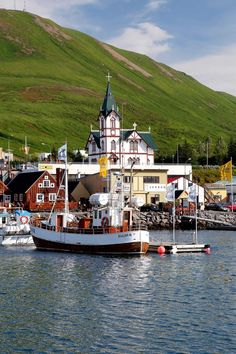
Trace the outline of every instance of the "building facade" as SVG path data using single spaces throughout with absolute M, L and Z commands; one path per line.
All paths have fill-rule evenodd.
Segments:
M 154 153 L 157 147 L 152 138 L 150 133 L 150 129 L 146 132 L 137 130 L 137 125 L 135 122 L 132 129 L 122 129 L 122 117 L 120 114 L 119 109 L 112 94 L 108 75 L 108 80 L 106 92 L 103 102 L 101 106 L 98 119 L 99 123 L 99 130 L 91 130 L 87 141 L 86 148 L 88 152 L 88 157 L 89 163 L 98 163 L 101 157 L 106 157 L 111 165 L 128 166 L 134 163 L 140 165 L 149 165 L 154 164 Z

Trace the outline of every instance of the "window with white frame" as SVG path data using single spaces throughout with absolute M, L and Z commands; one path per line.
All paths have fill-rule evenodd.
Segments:
M 10 202 L 11 200 L 11 195 L 4 195 L 4 202 Z
M 130 152 L 136 153 L 137 151 L 138 153 L 138 141 L 136 141 L 132 140 L 131 142 L 130 140 Z
M 104 141 L 102 139 L 101 146 L 102 151 L 104 151 Z
M 116 122 L 115 118 L 111 118 L 110 123 L 111 121 L 111 129 L 115 129 L 116 127 Z
M 51 183 L 50 184 L 50 180 L 47 179 L 43 181 L 43 187 L 45 188 L 49 188 Z
M 44 202 L 44 194 L 42 193 L 37 193 L 36 196 L 36 201 L 37 203 L 41 203 Z
M 111 134 L 112 136 L 115 135 L 116 131 L 115 128 L 116 130 L 116 121 L 113 117 L 110 121 L 111 127 Z
M 23 199 L 23 194 L 21 194 L 23 193 L 19 194 L 19 201 L 21 201 L 22 203 Z
M 49 193 L 49 201 L 55 201 L 56 199 L 56 193 Z
M 112 140 L 111 143 L 111 151 L 116 151 L 116 144 L 115 140 Z
M 17 202 L 18 200 L 18 194 L 14 194 L 14 201 Z

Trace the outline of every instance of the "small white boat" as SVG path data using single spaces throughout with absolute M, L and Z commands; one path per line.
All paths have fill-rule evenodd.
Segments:
M 20 209 L 13 209 L 9 210 L 4 210 L 0 215 L 0 226 L 1 246 L 15 246 L 34 245 L 33 239 L 30 233 L 30 228 L 29 224 L 30 220 L 30 213 L 24 210 Z

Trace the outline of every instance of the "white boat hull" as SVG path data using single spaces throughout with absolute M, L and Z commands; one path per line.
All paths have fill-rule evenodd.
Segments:
M 3 236 L 2 239 L 2 246 L 34 246 L 34 242 L 32 236 L 29 234 L 25 235 L 17 235 Z
M 83 233 L 59 232 L 35 226 L 31 226 L 31 233 L 36 247 L 40 249 L 83 253 L 117 254 L 143 254 L 147 252 L 149 245 L 149 232 L 146 230 L 136 230 L 111 233 L 88 233 L 90 234 Z

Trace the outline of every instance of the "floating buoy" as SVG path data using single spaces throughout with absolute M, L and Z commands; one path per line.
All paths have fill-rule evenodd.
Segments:
M 206 247 L 208 248 L 204 248 L 204 252 L 208 254 L 210 254 L 210 247 Z
M 157 249 L 158 254 L 163 255 L 161 254 L 165 254 L 165 250 L 166 251 L 164 246 L 159 246 Z

